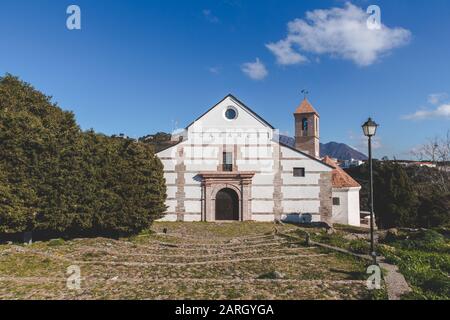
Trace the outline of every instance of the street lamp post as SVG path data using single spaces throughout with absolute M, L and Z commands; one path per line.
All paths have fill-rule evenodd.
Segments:
M 373 264 L 376 265 L 376 254 L 374 246 L 374 217 L 373 194 L 373 174 L 372 151 L 372 137 L 375 136 L 378 124 L 374 122 L 370 117 L 362 126 L 363 131 L 364 135 L 368 137 L 368 144 L 369 166 L 369 190 L 370 222 L 370 228 L 371 246 L 371 250 L 370 254 L 371 254 L 373 260 Z

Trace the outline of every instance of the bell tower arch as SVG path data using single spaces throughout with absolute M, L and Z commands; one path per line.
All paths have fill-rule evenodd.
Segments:
M 319 158 L 320 156 L 320 133 L 319 128 L 320 116 L 306 98 L 301 102 L 301 103 L 294 113 L 295 125 L 295 148 L 301 151 L 305 152 L 314 157 Z

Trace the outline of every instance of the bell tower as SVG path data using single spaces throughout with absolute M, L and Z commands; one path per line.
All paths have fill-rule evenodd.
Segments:
M 320 157 L 319 132 L 319 122 L 320 118 L 317 112 L 305 97 L 294 113 L 295 123 L 295 149 L 305 152 L 314 157 L 318 158 Z

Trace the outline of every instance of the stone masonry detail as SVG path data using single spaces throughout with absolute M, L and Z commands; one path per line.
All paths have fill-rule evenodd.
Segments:
M 184 203 L 186 197 L 184 188 L 185 182 L 185 178 L 186 166 L 184 163 L 184 152 L 183 147 L 177 147 L 177 155 L 176 159 L 177 163 L 175 167 L 175 171 L 177 175 L 176 178 L 176 185 L 177 189 L 176 194 L 177 204 L 175 209 L 177 216 L 177 221 L 184 221 L 185 206 Z
M 332 212 L 332 181 L 331 177 L 332 173 L 330 172 L 325 172 L 320 174 L 319 182 L 320 190 L 319 199 L 320 197 L 320 206 L 319 210 L 321 218 L 321 221 L 329 223 L 331 222 Z
M 281 216 L 283 212 L 282 202 L 283 198 L 282 189 L 283 182 L 282 177 L 282 172 L 283 170 L 281 162 L 281 154 L 280 145 L 278 144 L 274 144 L 274 148 L 273 155 L 277 155 L 277 157 L 274 161 L 274 178 L 273 182 L 274 188 L 273 196 L 274 206 L 274 212 L 275 220 L 281 220 Z

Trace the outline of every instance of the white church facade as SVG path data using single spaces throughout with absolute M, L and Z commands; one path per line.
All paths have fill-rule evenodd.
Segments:
M 294 114 L 295 122 L 295 145 L 283 142 L 276 129 L 234 96 L 228 95 L 187 127 L 183 134 L 179 136 L 176 144 L 156 154 L 163 164 L 167 188 L 166 213 L 162 220 L 171 221 L 272 221 L 281 220 L 296 222 L 335 222 L 359 225 L 359 185 L 354 185 L 349 187 L 343 183 L 333 186 L 337 170 L 332 160 L 326 161 L 319 160 L 319 115 L 305 98 Z

